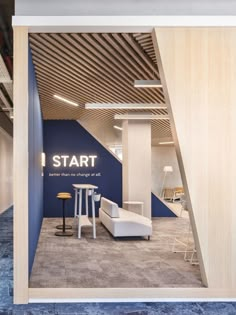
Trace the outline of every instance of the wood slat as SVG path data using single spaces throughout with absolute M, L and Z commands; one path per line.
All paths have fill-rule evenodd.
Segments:
M 61 39 L 59 38 L 56 40 L 50 37 L 46 34 L 41 35 L 50 43 L 49 46 L 50 48 L 55 50 L 58 53 L 65 55 L 66 52 L 68 57 L 69 55 L 69 60 L 73 61 L 77 64 L 83 65 L 84 71 L 86 67 L 89 71 L 86 72 L 90 74 L 91 72 L 107 83 L 104 84 L 114 90 L 116 94 L 120 93 L 125 96 L 130 98 L 134 102 L 136 98 L 141 102 L 143 98 L 138 97 L 133 90 L 128 88 L 126 84 L 121 84 L 120 78 L 114 80 L 114 75 L 112 71 L 107 67 L 101 71 L 103 64 L 90 59 L 92 56 L 87 57 L 84 53 L 79 52 L 75 47 L 73 47 L 64 41 L 61 42 Z M 61 44 L 58 43 L 60 40 Z M 148 103 L 148 98 L 146 100 Z M 88 79 L 89 81 L 89 76 Z
M 135 79 L 159 79 L 159 74 L 151 34 L 84 34 L 71 34 L 67 33 L 59 34 L 45 34 L 35 33 L 30 35 L 30 41 L 41 103 L 44 119 L 74 119 L 79 120 L 88 125 L 95 133 L 102 128 L 113 131 L 114 119 L 114 114 L 126 114 L 129 110 L 119 109 L 88 110 L 84 108 L 86 103 L 165 103 L 163 92 L 162 88 L 144 88 L 140 89 L 134 88 L 133 83 Z M 157 120 L 151 122 L 152 130 L 152 138 L 172 138 L 169 120 Z M 71 107 L 52 97 L 55 93 L 80 104 L 79 108 Z M 153 109 L 140 111 L 162 115 L 168 115 L 167 109 Z M 137 108 L 128 112 L 140 112 Z
M 77 34 L 70 35 L 77 40 L 73 40 L 68 34 L 62 34 L 63 37 L 66 38 L 69 43 L 74 46 L 73 51 L 78 54 L 78 56 L 83 58 L 87 61 L 91 62 L 98 70 L 101 66 L 104 71 L 104 75 L 107 75 L 108 79 L 110 80 L 108 84 L 111 85 L 116 86 L 117 89 L 122 88 L 124 93 L 129 92 L 132 97 L 136 97 L 141 101 L 141 97 L 136 94 L 140 94 L 140 91 L 134 91 L 132 84 L 133 80 L 128 80 L 126 75 L 120 70 L 117 64 L 115 66 L 110 62 L 101 54 L 103 53 L 98 54 L 98 49 L 94 49 L 89 45 Z M 51 35 L 62 43 L 69 47 L 67 43 L 59 38 L 56 33 Z M 153 98 L 149 98 L 147 94 L 146 97 L 151 102 Z M 128 83 L 124 87 L 124 82 Z M 81 49 L 81 53 L 77 52 Z M 114 76 L 117 78 L 114 80 Z M 71 46 L 70 47 L 72 50 Z
M 157 63 L 155 52 L 153 46 L 153 44 L 151 34 L 148 34 L 148 37 L 146 33 L 145 36 L 144 38 L 142 34 L 133 34 L 133 37 L 136 42 L 140 45 L 145 52 L 150 58 L 154 64 L 158 64 Z M 148 51 L 146 49 L 148 48 L 152 48 L 152 49 Z
M 69 74 L 74 78 L 80 83 L 80 90 L 86 90 L 90 95 L 92 91 L 95 95 L 100 95 L 100 94 L 110 102 L 118 102 L 120 98 L 122 101 L 122 97 L 123 96 L 116 92 L 117 96 L 117 97 L 112 93 L 112 89 L 110 88 L 107 89 L 105 85 L 103 80 L 97 80 L 99 79 L 95 76 L 91 76 L 89 81 L 86 76 L 82 76 L 80 71 L 74 67 L 69 64 L 70 63 L 62 60 L 64 59 L 59 60 L 54 58 L 52 54 L 52 56 L 48 55 L 47 58 L 43 58 L 43 51 L 39 49 L 34 45 L 31 46 L 34 48 L 33 57 L 36 63 L 42 61 L 47 63 L 49 69 L 53 69 L 53 67 L 59 70 L 64 74 L 65 73 Z M 123 103 L 124 102 L 128 100 L 123 99 Z M 96 82 L 92 81 L 96 78 Z
M 130 56 L 124 51 L 123 50 L 119 43 L 108 34 L 102 34 L 103 37 L 109 45 L 114 49 L 110 51 L 110 53 L 114 52 L 117 54 L 115 55 L 120 54 L 121 58 L 126 65 L 128 64 L 128 66 L 129 70 L 131 66 L 131 68 L 135 74 L 135 77 L 132 79 L 135 80 L 136 78 L 140 78 L 141 75 L 145 79 L 149 78 L 143 72 L 140 68 L 138 64 L 136 63 L 134 58 L 130 58 Z M 153 95 L 151 96 L 157 98 L 160 102 L 164 102 L 164 98 L 163 93 L 159 90 L 161 89 L 155 89 L 151 90 L 146 89 L 144 92 Z M 106 47 L 106 43 L 103 40 L 99 34 L 94 34 L 93 36 L 104 46 Z
M 122 37 L 125 38 L 126 42 L 131 46 L 138 55 L 150 69 L 156 75 L 159 80 L 160 78 L 159 73 L 157 67 L 155 67 L 153 63 L 146 54 L 144 54 L 142 49 L 132 37 L 130 34 L 124 33 L 126 34 L 122 34 Z
M 105 94 L 102 90 L 97 96 L 94 89 L 89 89 L 89 83 L 85 84 L 83 81 L 78 90 L 78 86 L 77 82 L 73 76 L 69 76 L 64 73 L 65 72 L 60 72 L 59 69 L 48 67 L 50 66 L 44 67 L 45 63 L 41 62 L 37 62 L 37 66 L 45 76 L 44 77 L 45 81 L 50 81 L 49 79 L 55 80 L 59 84 L 60 84 L 62 77 L 64 80 L 62 84 L 63 85 L 67 85 L 69 89 L 73 91 L 74 90 L 78 92 L 76 93 L 80 93 L 81 98 L 84 95 L 89 96 L 92 98 L 94 102 L 101 102 L 103 101 L 105 97 L 107 102 L 115 102 L 119 100 L 113 97 L 115 96 L 113 96 L 109 97 L 109 94 Z M 37 61 L 37 57 L 33 59 Z M 47 73 L 48 75 L 49 73 L 48 78 L 47 77 Z M 82 101 L 79 103 L 83 103 Z
M 119 76 L 122 72 L 122 76 L 130 85 L 130 82 L 132 82 L 137 78 L 139 78 L 141 74 L 136 71 L 137 67 L 134 63 L 129 65 L 124 59 L 125 58 L 120 57 L 118 53 L 114 54 L 116 52 L 111 45 L 110 47 L 109 44 L 99 36 L 101 34 L 93 34 L 94 39 L 90 34 L 82 34 L 82 37 L 86 39 L 96 50 L 95 51 L 99 50 L 104 56 L 105 58 L 109 59 L 109 61 L 115 65 L 114 70 L 118 69 L 116 70 Z M 150 90 L 146 91 L 146 92 L 151 98 L 155 97 L 155 94 Z M 140 90 L 135 92 L 144 95 L 145 91 L 138 89 Z M 120 64 L 121 62 L 123 66 L 121 69 Z

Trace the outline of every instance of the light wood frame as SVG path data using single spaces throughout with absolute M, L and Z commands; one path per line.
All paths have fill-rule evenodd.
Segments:
M 230 245 L 224 253 L 225 261 L 218 261 L 209 274 L 217 247 L 214 243 L 214 232 L 212 223 L 204 227 L 208 228 L 209 245 L 213 243 L 213 250 L 207 248 L 206 244 L 203 252 L 214 255 L 207 259 L 208 266 L 203 269 L 206 274 L 205 281 L 210 283 L 209 288 L 171 288 L 135 289 L 131 288 L 123 289 L 81 289 L 29 288 L 28 283 L 28 32 L 48 31 L 88 32 L 100 29 L 104 32 L 144 32 L 151 31 L 154 25 L 167 26 L 179 26 L 185 24 L 185 26 L 196 26 L 193 21 L 202 26 L 202 19 L 206 25 L 217 26 L 217 23 L 222 23 L 222 18 L 217 21 L 208 17 L 200 18 L 198 22 L 192 17 L 186 18 L 179 17 L 175 18 L 166 17 L 136 17 L 135 19 L 107 17 L 107 19 L 95 17 L 77 18 L 79 17 L 14 17 L 14 103 L 15 107 L 14 136 L 14 203 L 15 207 L 14 222 L 14 303 L 19 304 L 41 301 L 45 302 L 54 301 L 60 302 L 65 301 L 127 301 L 204 300 L 236 300 L 235 282 L 236 271 L 234 267 L 236 262 L 236 239 L 235 232 L 236 212 L 230 212 L 231 225 L 229 231 L 229 219 L 223 226 L 222 232 L 227 234 Z M 235 181 L 236 173 L 235 166 L 230 158 L 231 175 L 228 177 L 231 197 L 235 191 Z M 232 147 L 228 152 L 235 162 L 236 154 L 233 145 L 236 122 L 227 129 Z M 221 275 L 219 281 L 214 280 L 222 271 L 230 263 L 230 273 Z M 210 223 L 214 214 L 213 209 L 207 214 L 207 222 Z M 236 25 L 236 19 L 226 17 L 225 22 Z M 227 205 L 232 209 L 234 204 L 232 198 Z M 218 219 L 216 226 L 220 226 L 220 214 L 217 210 Z M 236 114 L 234 109 L 230 108 L 234 119 Z M 226 195 L 221 195 L 221 203 Z M 209 163 L 213 157 L 210 152 Z M 172 123 L 176 122 L 173 114 Z M 211 123 L 213 129 L 218 127 Z M 219 119 L 219 113 L 214 117 Z M 79 20 L 82 25 L 77 25 Z M 203 228 L 199 233 L 204 233 Z M 212 164 L 216 167 L 216 161 Z M 222 240 L 220 244 L 222 250 Z M 225 174 L 221 172 L 222 177 Z
M 21 26 L 19 27 L 14 27 L 14 83 L 13 87 L 14 119 L 14 130 L 13 153 L 13 162 L 14 182 L 13 186 L 14 204 L 14 251 L 13 255 L 14 261 L 14 303 L 28 303 L 29 296 L 28 287 L 28 204 L 28 27 Z
M 171 103 L 166 77 L 159 45 L 158 40 L 158 34 L 159 28 L 153 30 L 152 34 L 154 47 L 155 49 L 157 61 L 164 92 L 167 107 L 170 119 L 171 130 L 173 137 L 179 166 L 185 194 L 188 207 L 190 221 L 191 225 L 198 257 L 202 280 L 203 283 L 207 288 L 208 284 L 204 263 L 202 256 L 201 246 L 200 246 L 197 227 L 196 228 L 196 223 L 192 205 L 192 202 L 189 190 L 188 182 L 186 174 L 183 160 L 182 153 L 178 137 L 177 128 L 174 115 L 172 108 L 172 101 Z M 184 124 L 184 119 L 189 119 L 189 117 L 184 117 L 183 115 L 183 120 L 180 121 L 181 124 Z M 203 132 L 203 136 L 206 131 L 205 129 Z M 183 69 L 184 72 L 187 69 Z
M 226 28 L 183 28 L 156 28 L 153 33 L 159 69 L 171 122 L 172 130 L 181 172 L 190 208 L 190 215 L 203 281 L 208 286 L 207 293 L 213 289 L 219 288 L 236 296 L 236 240 L 235 236 L 236 222 L 234 199 L 236 191 L 236 184 L 233 179 L 236 175 L 235 159 L 236 153 L 236 111 L 235 107 L 236 93 L 235 89 L 236 79 L 234 72 L 236 65 L 236 27 Z

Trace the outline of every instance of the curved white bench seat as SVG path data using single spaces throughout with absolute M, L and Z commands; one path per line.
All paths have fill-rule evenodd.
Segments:
M 122 208 L 119 208 L 117 204 L 105 198 L 101 198 L 101 206 L 99 210 L 99 218 L 102 223 L 110 232 L 114 237 L 140 236 L 146 236 L 150 237 L 152 234 L 152 221 L 144 216 L 129 211 Z

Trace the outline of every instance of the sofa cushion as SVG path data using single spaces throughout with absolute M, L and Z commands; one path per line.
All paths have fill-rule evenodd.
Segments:
M 152 221 L 145 217 L 121 208 L 119 208 L 119 212 L 120 218 L 111 218 L 101 207 L 99 210 L 99 218 L 102 223 L 109 231 L 114 237 L 121 237 L 144 236 L 148 236 L 152 235 Z
M 129 211 L 125 209 L 119 208 L 119 212 L 120 216 L 118 220 L 121 222 L 123 221 L 127 221 L 140 223 L 145 224 L 152 224 L 152 221 L 148 218 L 142 215 L 137 214 L 133 212 Z
M 112 218 L 119 218 L 119 209 L 117 204 L 103 197 L 101 199 L 101 207 L 106 214 L 110 216 Z

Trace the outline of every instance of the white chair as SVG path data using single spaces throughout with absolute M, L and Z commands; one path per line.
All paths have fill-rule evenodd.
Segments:
M 181 206 L 180 213 L 179 217 L 182 217 L 183 211 L 186 210 L 187 210 L 187 202 L 185 198 L 185 196 L 183 193 L 180 198 L 180 202 Z
M 189 221 L 189 224 L 186 230 L 180 235 L 175 237 L 174 240 L 172 247 L 172 252 L 177 253 L 183 253 L 184 255 L 184 259 L 185 261 L 189 261 L 191 265 L 195 265 L 199 264 L 198 261 L 197 256 L 197 252 L 195 247 L 194 240 L 192 232 L 191 224 Z M 187 209 L 186 208 L 186 202 L 185 198 L 182 198 L 181 203 L 181 210 L 180 217 L 182 216 L 182 212 Z

